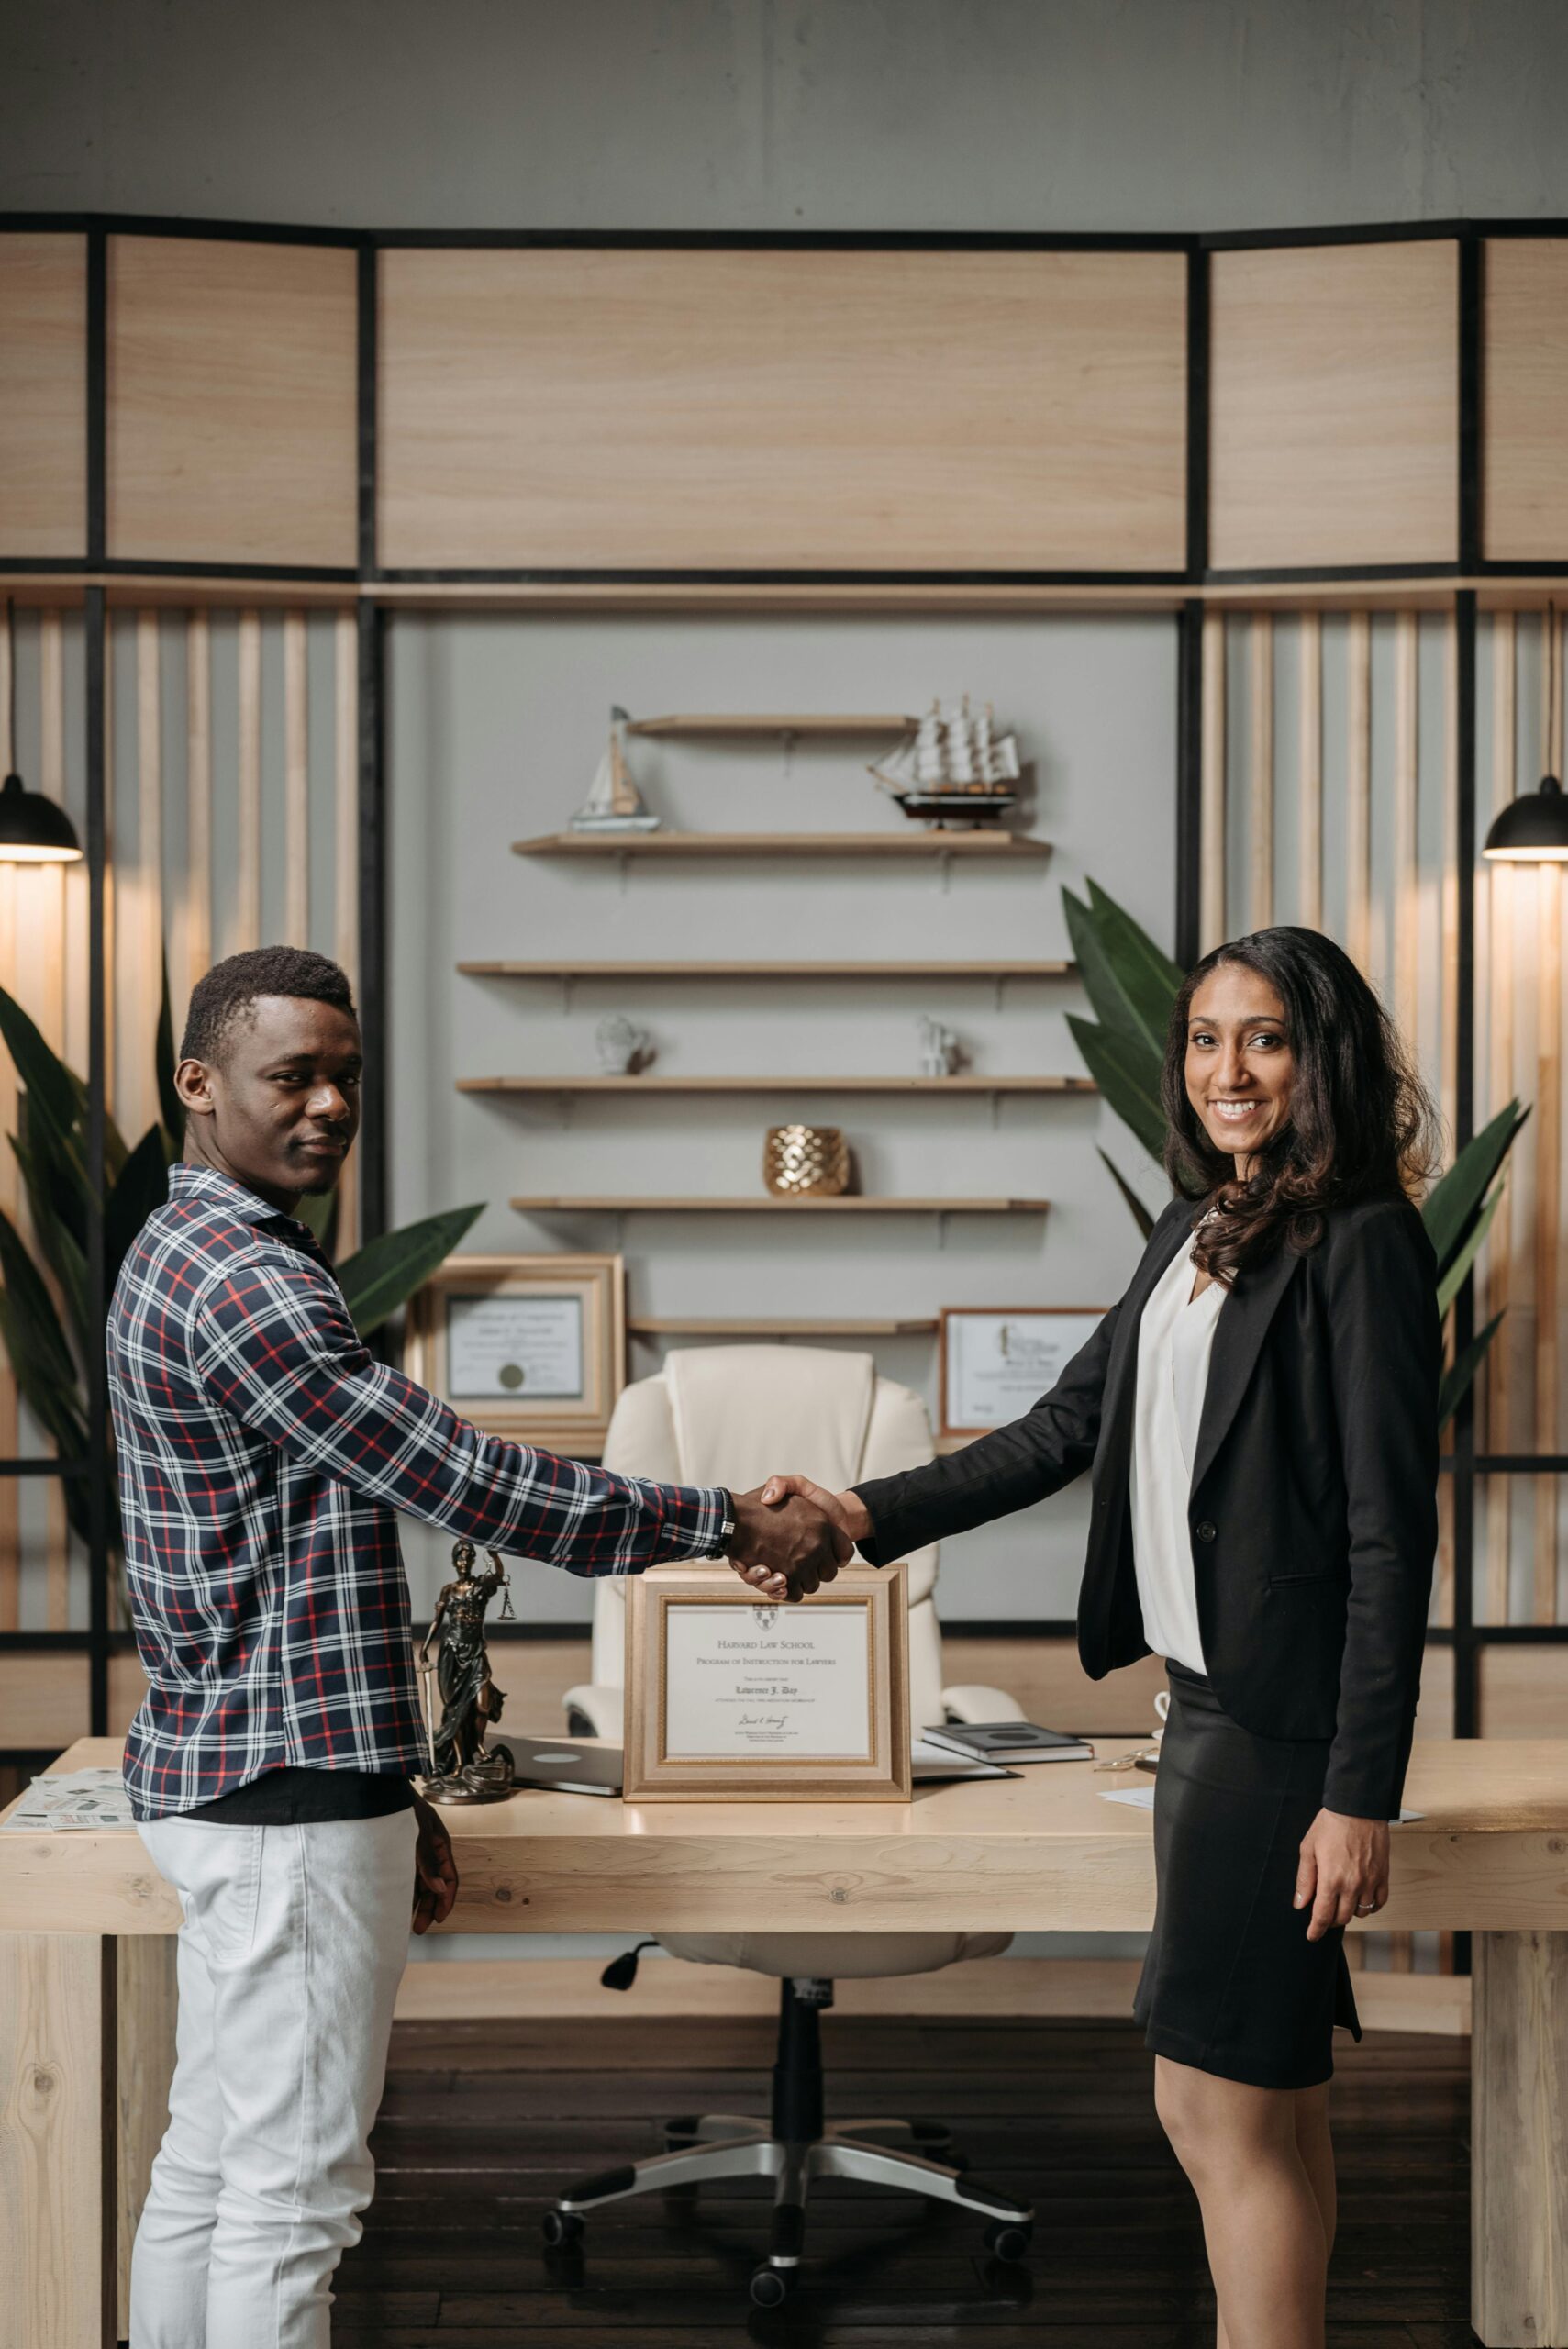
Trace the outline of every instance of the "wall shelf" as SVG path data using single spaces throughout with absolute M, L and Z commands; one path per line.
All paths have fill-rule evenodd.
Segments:
M 886 1075 L 790 1074 L 773 1075 L 661 1076 L 624 1075 L 503 1076 L 456 1080 L 456 1090 L 469 1095 L 610 1095 L 669 1097 L 679 1095 L 814 1095 L 817 1094 L 995 1096 L 1091 1094 L 1097 1090 L 1093 1079 L 1075 1075 L 984 1074 L 964 1074 L 945 1077 Z
M 1073 975 L 1077 967 L 1073 961 L 963 961 L 935 963 L 915 961 L 816 960 L 802 963 L 723 960 L 701 961 L 639 961 L 616 959 L 560 961 L 469 960 L 458 963 L 457 971 L 464 975 L 550 981 L 608 980 L 764 979 L 795 981 L 913 980 L 934 985 L 950 980 L 1049 979 Z
M 681 1196 L 659 1197 L 621 1196 L 594 1197 L 514 1197 L 508 1204 L 524 1214 L 563 1214 L 685 1213 L 730 1214 L 775 1213 L 803 1216 L 833 1213 L 1044 1215 L 1050 1201 L 1036 1198 L 958 1197 L 843 1196 L 828 1197 L 786 1198 L 765 1194 L 739 1197 Z
M 905 715 L 826 714 L 795 715 L 757 714 L 694 714 L 650 718 L 630 722 L 627 729 L 628 734 L 652 737 L 740 737 L 778 735 L 830 739 L 864 735 L 887 736 L 916 729 L 919 720 Z
M 905 832 L 756 833 L 558 833 L 514 842 L 513 853 L 535 857 L 644 858 L 891 856 L 895 858 L 955 856 L 1018 862 L 1042 859 L 1051 853 L 1051 843 L 1035 836 L 997 830 L 911 831 Z
M 637 1317 L 628 1320 L 628 1334 L 638 1337 L 697 1336 L 738 1339 L 780 1337 L 872 1338 L 933 1335 L 940 1326 L 936 1319 L 825 1319 L 773 1317 L 752 1318 L 726 1318 Z

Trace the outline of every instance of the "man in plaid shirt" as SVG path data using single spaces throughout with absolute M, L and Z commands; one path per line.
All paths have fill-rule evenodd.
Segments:
M 127 1742 L 126 1778 L 142 1837 L 181 1898 L 178 2050 L 169 2122 L 136 2240 L 131 2292 L 132 2349 L 327 2349 L 332 2275 L 373 2189 L 367 2139 L 378 2103 L 410 1915 L 418 1932 L 450 1914 L 458 1883 L 446 1830 L 408 1783 L 423 1758 L 407 1596 L 395 1520 L 400 1510 L 480 1543 L 591 1575 L 635 1573 L 663 1559 L 728 1556 L 765 1597 L 796 1596 L 831 1576 L 849 1546 L 810 1504 L 628 1479 L 484 1435 L 424 1389 L 375 1360 L 355 1333 L 327 1259 L 292 1208 L 335 1186 L 358 1126 L 361 1047 L 347 977 L 325 957 L 276 947 L 220 963 L 195 988 L 175 1083 L 186 1112 L 185 1158 L 124 1262 L 110 1308 L 108 1362 L 130 1601 L 150 1689 Z

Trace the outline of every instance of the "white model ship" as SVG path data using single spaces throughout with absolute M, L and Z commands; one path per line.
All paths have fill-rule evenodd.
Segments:
M 629 714 L 617 706 L 612 706 L 610 737 L 584 807 L 571 819 L 571 829 L 580 831 L 644 833 L 658 829 L 662 818 L 650 812 L 628 769 L 623 744 Z
M 869 770 L 912 818 L 944 824 L 973 825 L 996 819 L 1015 804 L 1017 794 L 1010 788 L 1022 774 L 1016 737 L 1011 731 L 997 732 L 991 705 L 973 716 L 966 695 L 957 709 L 933 703 L 914 734 L 906 737 L 886 758 L 872 763 Z

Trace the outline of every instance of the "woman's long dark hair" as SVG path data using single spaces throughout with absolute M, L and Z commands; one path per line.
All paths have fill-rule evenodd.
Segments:
M 1254 932 L 1217 947 L 1198 963 L 1180 989 L 1171 1018 L 1162 1078 L 1162 1099 L 1168 1124 L 1163 1163 L 1174 1188 L 1184 1197 L 1219 1204 L 1224 1211 L 1201 1230 L 1193 1253 L 1210 1277 L 1225 1280 L 1283 1244 L 1305 1253 L 1322 1239 L 1325 1210 L 1362 1197 L 1411 1196 L 1436 1169 L 1437 1115 L 1401 1036 L 1366 980 L 1338 944 L 1316 930 L 1284 925 Z M 1245 965 L 1270 985 L 1284 1007 L 1285 1034 L 1295 1063 L 1287 1119 L 1253 1156 L 1252 1173 L 1245 1185 L 1236 1181 L 1232 1156 L 1217 1149 L 1186 1095 L 1185 1059 L 1192 1001 L 1209 974 L 1228 962 Z

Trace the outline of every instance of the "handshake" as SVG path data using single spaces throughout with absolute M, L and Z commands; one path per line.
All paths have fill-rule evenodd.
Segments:
M 773 1475 L 753 1492 L 734 1495 L 735 1531 L 728 1557 L 737 1574 L 770 1602 L 796 1601 L 835 1578 L 840 1566 L 850 1560 L 857 1540 L 870 1538 L 871 1518 L 854 1491 L 833 1493 L 802 1475 Z

